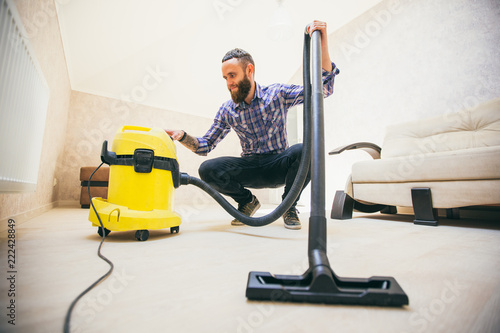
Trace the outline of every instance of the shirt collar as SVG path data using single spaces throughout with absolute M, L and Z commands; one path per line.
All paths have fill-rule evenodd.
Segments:
M 262 90 L 260 86 L 256 81 L 255 83 L 256 87 L 255 92 L 254 99 L 256 98 L 261 99 L 263 95 L 263 94 Z

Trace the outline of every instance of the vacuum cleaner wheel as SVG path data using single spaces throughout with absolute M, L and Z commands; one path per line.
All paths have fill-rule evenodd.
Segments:
M 107 237 L 111 231 L 105 228 L 103 229 L 102 227 L 98 227 L 97 233 L 98 231 L 99 236 L 103 237 L 103 232 L 104 234 L 104 237 Z M 104 232 L 103 231 L 104 229 Z
M 135 238 L 139 241 L 146 241 L 149 237 L 149 231 L 147 230 L 137 230 L 135 236 Z

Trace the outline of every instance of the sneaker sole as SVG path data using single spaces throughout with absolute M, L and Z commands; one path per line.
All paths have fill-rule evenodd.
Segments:
M 300 224 L 294 225 L 292 225 L 284 224 L 285 228 L 293 230 L 299 230 L 301 229 L 301 225 Z

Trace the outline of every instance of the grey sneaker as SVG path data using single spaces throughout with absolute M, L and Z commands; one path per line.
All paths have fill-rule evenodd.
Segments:
M 297 230 L 301 229 L 301 225 L 300 221 L 298 217 L 298 211 L 294 208 L 290 208 L 283 216 L 284 224 L 285 228 L 290 229 Z
M 261 205 L 257 198 L 253 195 L 252 201 L 246 204 L 238 206 L 238 211 L 239 211 L 248 216 L 253 216 L 256 211 L 261 207 Z M 231 225 L 236 226 L 240 226 L 245 224 L 239 221 L 236 218 L 231 221 Z

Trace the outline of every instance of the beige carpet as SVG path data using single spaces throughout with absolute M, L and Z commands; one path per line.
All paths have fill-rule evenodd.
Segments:
M 79 301 L 72 316 L 72 332 L 284 332 L 291 333 L 314 332 L 500 332 L 500 222 L 465 219 L 457 221 L 442 219 L 439 227 L 413 226 L 412 216 L 355 215 L 354 220 L 342 221 L 328 220 L 328 254 L 333 270 L 342 277 L 394 276 L 409 297 L 410 305 L 400 308 L 259 302 L 247 301 L 245 293 L 248 271 L 268 271 L 274 274 L 302 274 L 307 268 L 308 213 L 301 213 L 304 228 L 299 231 L 286 230 L 281 220 L 262 228 L 229 226 L 231 217 L 216 205 L 193 208 L 177 207 L 184 217 L 179 234 L 170 234 L 169 230 L 152 231 L 147 242 L 136 242 L 133 232 L 112 232 L 104 243 L 102 253 L 116 264 L 113 275 Z M 9 287 L 7 260 L 7 232 L 1 232 L 1 307 L 0 332 L 61 332 L 67 308 L 76 296 L 107 271 L 108 267 L 96 254 L 100 239 L 88 219 L 88 211 L 76 208 L 56 208 L 16 227 L 15 326 L 8 324 Z

